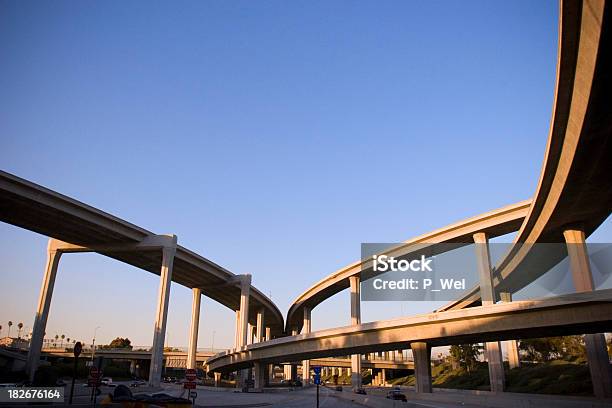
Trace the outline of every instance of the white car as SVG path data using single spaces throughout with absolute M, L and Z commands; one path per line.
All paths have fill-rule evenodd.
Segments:
M 112 378 L 108 377 L 105 377 L 101 379 L 100 384 L 102 385 L 109 386 L 113 386 L 113 382 Z

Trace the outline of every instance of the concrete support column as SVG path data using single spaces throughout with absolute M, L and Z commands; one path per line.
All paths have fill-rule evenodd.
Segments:
M 295 364 L 291 364 L 290 367 L 290 379 L 293 380 L 297 380 L 297 365 Z M 291 335 L 294 336 L 298 335 L 298 330 L 295 328 L 294 327 L 291 331 Z
M 349 278 L 350 288 L 351 325 L 357 325 L 361 324 L 360 294 L 360 276 L 352 276 Z M 361 354 L 353 354 L 351 357 L 351 385 L 354 390 L 362 387 L 361 364 Z
M 284 365 L 283 366 L 283 375 L 285 380 L 291 380 L 291 365 L 287 364 L 286 364 Z
M 272 364 L 268 364 L 267 366 L 268 372 L 267 377 L 267 381 L 266 381 L 269 385 L 270 381 L 274 381 L 274 365 Z M 265 341 L 268 341 L 272 339 L 271 336 L 271 328 L 269 327 L 265 327 Z
M 254 363 L 254 390 L 261 392 L 266 385 L 265 376 L 266 378 L 267 365 L 263 363 Z
M 26 372 L 30 381 L 34 380 L 34 375 L 39 365 L 40 355 L 43 343 L 45 331 L 49 313 L 52 295 L 60 258 L 62 252 L 55 250 L 52 246 L 52 240 L 50 239 L 48 244 L 46 265 L 39 297 L 37 310 L 34 322 L 31 340 L 26 365 Z
M 261 342 L 264 341 L 265 325 L 265 312 L 263 308 L 262 308 L 258 310 L 257 315 L 257 319 L 256 334 L 257 342 Z
M 311 309 L 305 306 L 303 314 L 303 326 L 302 333 L 306 334 L 311 332 Z M 310 360 L 303 360 L 302 365 L 302 380 L 304 385 L 310 384 Z
M 221 373 L 219 372 L 214 372 L 214 386 L 216 387 L 220 387 L 221 385 Z
M 266 327 L 265 330 L 265 341 L 267 341 L 272 340 L 271 335 L 271 329 L 270 327 Z
M 404 350 L 398 350 L 397 353 L 397 359 L 398 361 L 402 361 L 404 360 L 403 351 Z
M 240 287 L 241 289 L 240 302 L 238 348 L 241 349 L 247 345 L 250 336 L 249 323 L 249 304 L 250 298 L 251 276 L 249 273 L 244 275 L 240 275 Z M 236 387 L 243 389 L 246 387 L 246 382 L 249 378 L 250 369 L 243 369 L 237 373 Z
M 510 340 L 505 341 L 507 356 L 508 354 L 509 369 L 520 367 L 520 359 L 518 347 L 518 342 L 515 340 Z M 500 298 L 502 302 L 512 302 L 512 294 L 508 292 L 500 292 Z
M 606 339 L 603 333 L 589 334 L 584 336 L 588 362 L 594 394 L 598 398 L 607 398 L 612 397 L 612 369 L 609 362 L 609 357 L 607 351 Z M 577 292 L 589 292 L 595 289 L 591 271 L 589 258 L 585 240 L 585 233 L 580 229 L 569 229 L 564 231 L 564 236 L 566 241 L 573 281 Z
M 149 374 L 149 385 L 155 387 L 160 386 L 163 364 L 163 353 L 166 330 L 167 316 L 172 276 L 174 258 L 176 250 L 176 236 L 173 236 L 174 246 L 167 246 L 162 249 L 162 264 L 160 272 L 160 282 L 158 294 L 158 300 L 156 317 L 151 355 L 151 362 Z
M 420 393 L 432 393 L 431 367 L 431 348 L 427 343 L 421 342 L 413 342 L 411 345 L 414 362 L 416 382 L 416 391 Z
M 240 346 L 240 326 L 241 322 L 240 317 L 240 310 L 236 310 L 235 314 L 236 318 L 235 327 L 235 339 L 234 348 L 239 350 Z
M 239 346 L 240 348 L 247 345 L 248 334 L 249 318 L 249 302 L 250 298 L 251 274 L 240 275 L 240 286 L 241 290 L 240 305 L 240 320 L 239 327 L 240 331 L 239 338 Z
M 201 288 L 193 288 L 192 291 L 193 293 L 191 322 L 187 355 L 187 369 L 196 369 L 196 361 L 197 347 L 199 324 L 200 313 L 201 297 Z
M 483 306 L 491 305 L 495 303 L 496 299 L 491 272 L 491 264 L 487 234 L 480 232 L 473 235 L 476 252 L 479 277 L 481 300 Z M 490 383 L 490 390 L 493 392 L 503 392 L 505 387 L 505 376 L 500 342 L 490 342 L 485 344 L 486 357 L 488 364 Z
M 253 343 L 253 336 L 254 328 L 249 322 L 247 325 L 247 338 L 246 345 L 249 345 Z
M 130 374 L 133 376 L 137 376 L 137 360 L 130 360 Z

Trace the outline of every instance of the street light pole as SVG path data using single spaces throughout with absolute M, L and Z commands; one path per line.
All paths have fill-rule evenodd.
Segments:
M 92 341 L 92 358 L 91 356 L 92 366 L 93 366 L 94 359 L 95 353 L 95 343 L 96 333 L 100 326 L 97 326 L 94 331 L 94 335 Z

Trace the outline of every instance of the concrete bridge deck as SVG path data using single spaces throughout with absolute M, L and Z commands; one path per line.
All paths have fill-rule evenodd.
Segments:
M 604 332 L 612 330 L 612 289 L 588 293 L 580 293 L 526 301 L 519 301 L 445 312 L 433 313 L 411 317 L 362 324 L 308 333 L 250 345 L 240 350 L 219 354 L 210 358 L 208 364 L 211 370 L 232 371 L 251 366 L 255 363 L 267 363 L 303 360 L 412 347 L 412 343 L 424 343 L 434 346 L 535 337 Z

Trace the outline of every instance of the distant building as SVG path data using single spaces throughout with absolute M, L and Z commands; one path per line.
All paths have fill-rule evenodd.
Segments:
M 13 348 L 18 348 L 23 349 L 28 348 L 29 342 L 26 340 L 22 338 L 17 338 L 11 337 L 5 336 L 7 337 L 0 338 L 0 347 Z

